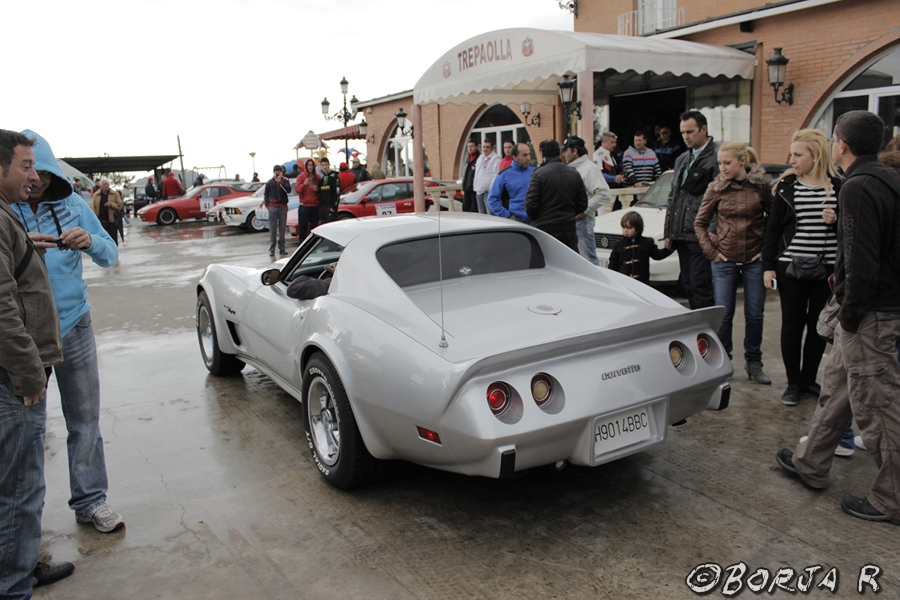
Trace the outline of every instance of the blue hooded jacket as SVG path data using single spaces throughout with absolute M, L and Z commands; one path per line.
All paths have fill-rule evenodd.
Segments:
M 82 252 L 87 253 L 95 263 L 102 267 L 114 266 L 118 259 L 118 251 L 115 243 L 104 230 L 92 209 L 81 196 L 74 193 L 71 185 L 63 173 L 48 143 L 42 137 L 30 130 L 24 130 L 23 134 L 36 140 L 34 148 L 36 170 L 50 172 L 51 184 L 44 193 L 35 214 L 27 201 L 10 205 L 28 231 L 58 236 L 62 233 L 77 226 L 91 235 L 91 246 L 80 251 L 49 248 L 44 256 L 54 298 L 59 316 L 61 337 L 65 337 L 89 310 L 87 285 L 82 276 Z

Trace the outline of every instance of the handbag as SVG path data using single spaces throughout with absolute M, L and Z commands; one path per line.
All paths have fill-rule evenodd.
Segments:
M 789 277 L 802 280 L 823 280 L 827 278 L 827 270 L 824 261 L 824 252 L 811 256 L 803 256 L 793 255 L 791 258 L 791 263 L 787 266 L 786 273 Z
M 834 343 L 834 338 L 835 330 L 839 322 L 839 318 L 840 306 L 837 302 L 834 295 L 832 294 L 821 311 L 816 326 L 817 332 L 823 339 L 829 343 Z

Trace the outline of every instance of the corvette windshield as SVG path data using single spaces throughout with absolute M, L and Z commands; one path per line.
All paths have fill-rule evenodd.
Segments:
M 441 236 L 441 247 L 443 279 L 447 280 L 478 275 L 544 268 L 545 262 L 540 246 L 532 236 L 520 231 L 486 231 L 475 233 L 460 234 Z M 442 277 L 439 272 L 438 241 L 436 237 L 404 241 L 381 247 L 376 254 L 377 260 L 393 280 L 402 288 L 439 281 Z

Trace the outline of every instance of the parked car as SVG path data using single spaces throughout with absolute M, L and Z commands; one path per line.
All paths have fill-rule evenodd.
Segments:
M 598 216 L 594 228 L 598 257 L 602 267 L 607 267 L 612 248 L 622 237 L 620 221 L 625 211 L 631 210 L 640 214 L 644 223 L 644 236 L 653 239 L 660 248 L 664 247 L 665 239 L 664 233 L 668 199 L 672 184 L 673 170 L 664 173 L 637 201 L 632 207 Z M 677 252 L 661 261 L 650 260 L 650 282 L 655 283 L 674 283 L 679 279 L 680 269 Z M 773 182 L 787 169 L 789 165 L 775 164 L 762 164 L 768 180 Z
M 728 406 L 733 369 L 715 333 L 724 314 L 722 306 L 691 311 L 653 289 L 620 274 L 596 268 L 549 235 L 528 225 L 486 216 L 446 213 L 355 219 L 326 224 L 314 230 L 282 267 L 257 269 L 215 264 L 206 269 L 197 288 L 196 317 L 201 356 L 211 375 L 237 375 L 247 363 L 259 369 L 301 403 L 308 444 L 321 475 L 337 488 L 351 488 L 377 479 L 384 460 L 400 459 L 452 472 L 498 478 L 543 465 L 565 464 L 596 466 L 652 447 L 665 439 L 668 427 L 704 410 L 720 410 Z M 287 297 L 287 287 L 301 276 L 322 277 L 328 265 L 337 266 L 327 294 L 306 301 Z
M 354 184 L 341 195 L 335 220 L 340 220 L 370 216 L 384 216 L 414 212 L 413 177 L 378 180 L 371 180 Z M 288 213 L 287 227 L 292 237 L 306 237 L 299 234 L 298 225 L 299 216 L 297 210 Z M 430 195 L 425 195 L 426 211 L 435 203 Z M 437 182 L 425 180 L 426 188 L 438 186 Z
M 216 204 L 238 197 L 248 196 L 252 193 L 238 184 L 234 185 L 218 183 L 194 187 L 183 196 L 153 203 L 146 206 L 137 211 L 137 215 L 145 222 L 155 222 L 161 225 L 170 225 L 178 220 L 195 219 L 207 219 L 207 212 Z
M 263 202 L 264 188 L 259 188 L 251 195 L 226 201 L 216 206 L 213 210 L 218 211 L 218 221 L 226 225 L 238 227 L 255 232 L 260 232 L 266 229 L 261 222 L 256 219 L 259 206 Z
M 288 197 L 288 218 L 293 212 L 295 220 L 297 219 L 296 210 L 299 206 L 299 197 L 296 192 L 295 187 L 295 179 L 289 180 L 291 192 Z M 269 229 L 268 214 L 268 209 L 262 200 L 262 195 L 260 201 L 256 209 L 256 222 L 264 229 Z

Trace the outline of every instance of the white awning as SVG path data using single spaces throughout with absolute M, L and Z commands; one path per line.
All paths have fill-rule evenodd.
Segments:
M 606 70 L 663 73 L 753 78 L 755 56 L 732 48 L 679 40 L 520 28 L 489 32 L 462 42 L 439 58 L 416 83 L 414 90 L 414 103 L 421 105 L 433 103 L 438 104 L 536 102 L 554 103 L 558 92 L 557 83 L 564 74 L 574 75 L 580 72 Z

